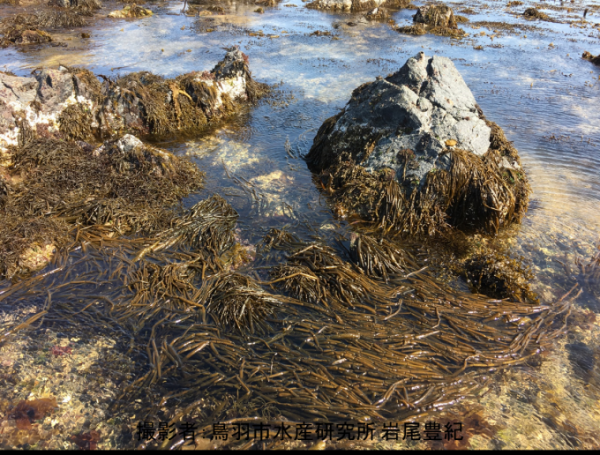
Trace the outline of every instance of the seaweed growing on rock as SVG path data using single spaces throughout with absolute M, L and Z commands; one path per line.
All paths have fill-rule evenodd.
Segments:
M 174 215 L 168 207 L 203 185 L 203 174 L 189 161 L 143 143 L 131 135 L 109 142 L 92 152 L 86 145 L 52 139 L 35 139 L 20 147 L 12 148 L 13 164 L 9 170 L 10 174 L 19 178 L 21 183 L 13 185 L 11 197 L 3 208 L 5 222 L 0 229 L 0 274 L 9 276 L 24 271 L 18 265 L 22 255 L 31 247 L 41 248 L 49 244 L 58 247 L 65 245 L 68 223 L 108 226 L 114 233 L 135 232 L 154 232 L 168 226 Z
M 600 66 L 600 54 L 596 56 L 593 56 L 590 52 L 586 51 L 582 54 L 582 58 L 589 61 L 594 64 Z
M 211 71 L 189 73 L 174 79 L 165 79 L 147 72 L 133 73 L 114 81 L 108 81 L 105 91 L 105 99 L 100 116 L 103 130 L 108 132 L 132 130 L 142 134 L 155 134 L 162 135 L 202 129 L 209 122 L 217 118 L 227 116 L 239 108 L 240 101 L 253 103 L 267 92 L 267 86 L 253 80 L 249 71 L 247 57 L 238 49 L 234 48 L 228 52 L 225 58 Z
M 528 19 L 538 19 L 542 20 L 549 21 L 550 19 L 548 15 L 539 11 L 537 8 L 531 7 L 532 8 L 527 8 L 522 15 Z
M 509 299 L 513 301 L 525 301 L 535 303 L 539 302 L 537 295 L 530 290 L 529 284 L 533 278 L 532 272 L 523 266 L 520 261 L 494 251 L 476 254 L 468 258 L 463 264 L 464 275 L 470 284 L 473 291 L 498 299 Z
M 526 209 L 530 189 L 520 164 L 517 152 L 497 125 L 484 117 L 468 88 L 450 60 L 438 57 L 428 58 L 422 53 L 410 59 L 397 73 L 355 89 L 348 104 L 342 112 L 323 123 L 305 160 L 312 171 L 320 171 L 321 186 L 334 200 L 362 218 L 379 223 L 380 227 L 396 230 L 408 235 L 431 236 L 448 231 L 451 227 L 467 231 L 481 230 L 494 233 L 503 227 L 520 220 Z M 441 124 L 435 119 L 448 118 Z
M 36 70 L 31 77 L 16 77 L 0 73 L 0 81 L 14 90 L 1 90 L 0 114 L 5 120 L 0 135 L 0 150 L 5 151 L 7 146 L 16 144 L 18 135 L 24 127 L 35 132 L 40 128 L 40 133 L 48 137 L 98 141 L 127 133 L 165 135 L 200 131 L 210 123 L 232 114 L 246 105 L 253 103 L 268 92 L 268 86 L 253 80 L 248 65 L 248 57 L 235 47 L 227 52 L 225 58 L 210 71 L 188 73 L 173 79 L 166 79 L 148 72 L 133 73 L 114 80 L 105 77 L 103 85 L 89 70 L 61 65 L 57 70 L 53 69 Z M 29 112 L 23 121 L 23 112 Z
M 420 6 L 413 18 L 414 25 L 397 27 L 396 30 L 401 33 L 416 35 L 422 35 L 428 33 L 442 36 L 446 36 L 458 38 L 467 35 L 464 31 L 458 28 L 457 24 L 457 20 L 451 8 L 445 5 Z

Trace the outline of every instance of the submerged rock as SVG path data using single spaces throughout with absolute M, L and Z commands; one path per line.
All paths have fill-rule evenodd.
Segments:
M 458 28 L 457 24 L 457 20 L 451 8 L 444 5 L 435 5 L 433 6 L 422 6 L 418 8 L 417 12 L 413 17 L 414 25 L 398 27 L 396 30 L 402 33 L 417 35 L 422 35 L 428 33 L 444 36 L 459 37 L 466 35 L 464 31 Z
M 593 56 L 590 52 L 586 51 L 585 51 L 582 56 L 583 59 L 587 60 L 596 65 L 600 66 L 600 54 L 596 56 Z
M 100 139 L 121 133 L 132 132 L 139 134 L 168 134 L 202 128 L 209 122 L 234 112 L 244 103 L 253 102 L 266 91 L 266 85 L 253 81 L 248 65 L 247 57 L 238 49 L 233 49 L 210 71 L 188 73 L 173 79 L 166 79 L 147 72 L 132 73 L 116 80 L 105 80 L 104 85 L 88 70 L 62 66 L 57 69 L 45 69 L 34 72 L 32 77 L 18 77 L 0 72 L 0 152 L 6 152 L 8 146 L 17 144 L 20 135 L 29 130 L 40 136 L 83 140 Z
M 316 0 L 306 5 L 307 8 L 340 11 L 350 11 L 354 12 L 357 11 L 372 10 L 372 9 L 384 6 L 391 7 L 398 7 L 405 8 L 410 5 L 410 0 Z
M 493 232 L 505 225 L 518 220 L 526 208 L 529 189 L 516 151 L 506 139 L 500 127 L 485 119 L 471 92 L 450 59 L 436 56 L 428 57 L 421 53 L 409 59 L 397 73 L 356 88 L 345 109 L 322 125 L 306 158 L 310 169 L 322 172 L 323 185 L 352 212 L 405 232 L 433 234 L 449 225 L 466 229 L 483 229 Z
M 129 5 L 125 6 L 122 10 L 117 10 L 112 12 L 108 14 L 108 17 L 115 18 L 139 18 L 143 17 L 152 16 L 153 14 L 151 10 L 139 6 L 135 5 Z

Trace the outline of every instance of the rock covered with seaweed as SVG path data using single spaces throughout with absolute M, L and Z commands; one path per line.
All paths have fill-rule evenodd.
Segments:
M 57 69 L 44 69 L 35 71 L 31 77 L 20 77 L 0 72 L 0 151 L 16 144 L 24 126 L 42 136 L 81 140 L 100 139 L 123 133 L 146 134 L 168 134 L 200 129 L 212 121 L 232 113 L 245 104 L 254 101 L 266 91 L 266 85 L 253 81 L 248 65 L 248 58 L 239 49 L 235 48 L 228 51 L 224 59 L 210 71 L 188 73 L 171 80 L 146 72 L 132 73 L 118 79 L 104 78 L 103 85 L 89 70 L 62 66 Z
M 464 31 L 458 28 L 457 24 L 459 17 L 455 16 L 452 9 L 448 6 L 444 5 L 427 5 L 419 7 L 416 13 L 413 17 L 413 25 L 397 27 L 397 32 L 415 35 L 422 35 L 428 33 L 443 36 L 448 36 L 457 38 L 467 35 Z
M 500 127 L 486 119 L 468 87 L 450 59 L 436 56 L 428 57 L 421 53 L 409 59 L 398 72 L 355 89 L 349 102 L 342 112 L 323 123 L 306 158 L 311 170 L 321 172 L 322 184 L 345 209 L 405 233 L 432 235 L 451 226 L 465 230 L 480 229 L 494 233 L 501 227 L 519 220 L 526 209 L 529 188 L 516 150 L 506 139 Z
M 600 66 L 600 54 L 595 56 L 590 53 L 591 52 L 586 51 L 582 54 L 582 58 L 589 61 L 594 64 Z

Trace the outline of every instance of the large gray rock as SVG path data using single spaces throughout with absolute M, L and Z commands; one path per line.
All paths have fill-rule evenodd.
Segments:
M 355 89 L 349 102 L 339 114 L 324 121 L 305 160 L 312 171 L 320 171 L 323 185 L 336 200 L 336 208 L 341 204 L 347 211 L 412 234 L 433 234 L 449 226 L 496 231 L 502 226 L 518 220 L 526 210 L 529 187 L 525 176 L 520 169 L 518 153 L 506 138 L 499 126 L 485 119 L 472 93 L 450 59 L 443 57 L 427 57 L 422 52 L 408 60 L 400 70 L 384 79 L 380 77 Z
M 326 157 L 309 155 L 308 162 L 313 165 L 325 158 L 327 166 L 339 156 L 351 153 L 353 159 L 370 171 L 388 168 L 395 169 L 399 180 L 423 180 L 426 174 L 434 168 L 449 169 L 450 163 L 448 155 L 443 152 L 455 141 L 453 146 L 480 155 L 486 153 L 490 145 L 490 129 L 479 115 L 475 98 L 450 59 L 436 56 L 430 58 L 421 53 L 409 59 L 399 71 L 385 79 L 380 78 L 355 90 L 351 99 L 328 136 L 332 139 Z M 415 153 L 410 165 L 406 167 L 406 149 Z

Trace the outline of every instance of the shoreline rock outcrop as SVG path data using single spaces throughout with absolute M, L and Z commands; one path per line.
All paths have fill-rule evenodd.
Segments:
M 433 235 L 452 226 L 464 230 L 484 230 L 491 233 L 519 219 L 526 210 L 529 187 L 517 153 L 498 125 L 486 119 L 466 84 L 450 59 L 443 57 L 426 57 L 422 52 L 409 60 L 397 73 L 359 86 L 342 112 L 326 120 L 320 129 L 306 158 L 309 169 L 321 173 L 322 185 L 346 211 L 379 223 L 384 227 L 394 229 L 413 235 Z
M 0 154 L 18 143 L 19 135 L 30 129 L 41 137 L 67 138 L 72 140 L 97 141 L 119 134 L 132 133 L 139 135 L 155 134 L 159 135 L 172 134 L 201 129 L 211 121 L 222 118 L 236 111 L 241 105 L 253 102 L 267 90 L 266 85 L 253 81 L 248 65 L 248 57 L 235 47 L 210 71 L 188 73 L 173 79 L 166 79 L 148 72 L 132 73 L 115 80 L 104 78 L 104 83 L 100 82 L 93 73 L 85 69 L 64 67 L 35 71 L 31 77 L 19 77 L 6 73 L 0 73 Z
M 359 11 L 370 10 L 381 7 L 390 7 L 405 8 L 410 5 L 410 0 L 316 0 L 306 5 L 307 8 L 324 10 L 358 12 Z

